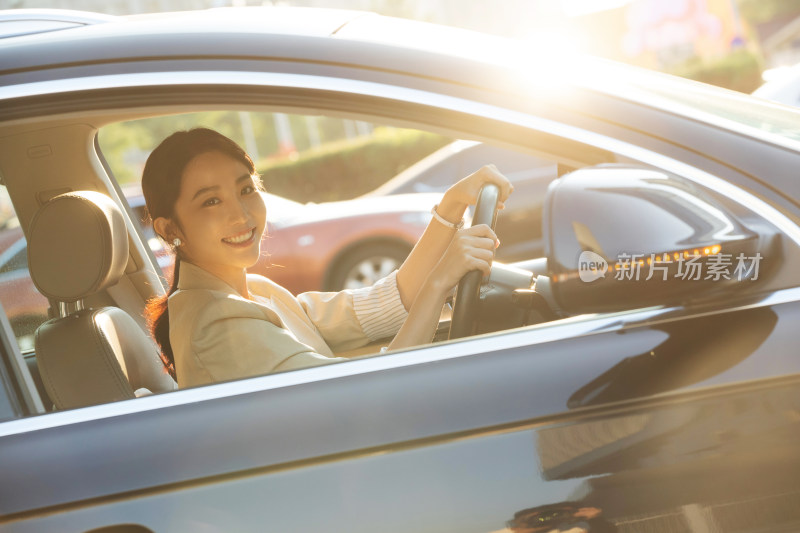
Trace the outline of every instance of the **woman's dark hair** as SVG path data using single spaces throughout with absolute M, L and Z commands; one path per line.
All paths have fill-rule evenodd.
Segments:
M 160 217 L 171 219 L 176 225 L 181 226 L 174 214 L 174 206 L 180 194 L 182 178 L 185 167 L 195 157 L 206 152 L 220 152 L 245 165 L 251 174 L 256 175 L 254 163 L 248 154 L 237 144 L 227 137 L 213 130 L 205 128 L 197 128 L 187 131 L 181 131 L 174 133 L 162 141 L 153 151 L 148 158 L 143 171 L 142 182 L 142 189 L 151 222 Z M 168 297 L 176 291 L 179 277 L 181 256 L 180 249 L 176 248 L 174 269 L 169 291 L 166 295 L 150 299 L 146 305 L 145 314 L 151 333 L 160 346 L 162 362 L 171 376 L 177 380 L 173 353 L 169 337 Z

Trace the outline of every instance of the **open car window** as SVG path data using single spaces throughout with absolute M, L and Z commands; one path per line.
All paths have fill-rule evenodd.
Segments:
M 774 228 L 747 229 L 750 221 L 759 220 L 736 203 L 670 173 L 616 154 L 600 155 L 587 149 L 585 165 L 562 155 L 575 148 L 533 152 L 472 140 L 460 140 L 438 134 L 331 117 L 259 112 L 217 111 L 155 117 L 105 126 L 99 132 L 99 145 L 124 191 L 136 190 L 146 156 L 163 137 L 176 130 L 205 125 L 226 133 L 251 153 L 265 185 L 268 225 L 263 257 L 249 271 L 266 276 L 296 295 L 309 291 L 335 291 L 368 287 L 398 268 L 430 219 L 430 208 L 450 185 L 485 164 L 493 164 L 513 182 L 516 191 L 499 214 L 496 229 L 502 245 L 495 253 L 497 268 L 481 296 L 485 304 L 474 333 L 489 333 L 579 315 L 619 312 L 681 303 L 667 295 L 707 291 L 710 298 L 716 293 L 714 287 L 764 277 L 764 249 L 778 254 Z M 146 217 L 140 219 L 159 263 L 169 278 L 173 260 L 169 250 L 155 235 Z M 534 287 L 546 298 L 535 306 L 525 308 L 516 292 Z M 372 354 L 388 343 L 389 338 L 357 350 L 343 350 L 343 356 Z M 442 326 L 434 341 L 446 340 L 451 313 L 449 303 L 442 312 Z M 142 213 L 143 198 L 125 193 L 132 205 Z M 544 213 L 548 189 L 553 189 L 549 212 Z M 715 238 L 707 238 L 707 226 L 716 224 Z M 569 175 L 570 184 L 562 187 L 558 176 Z M 628 215 L 608 219 L 603 210 Z M 597 187 L 581 184 L 583 176 Z M 639 190 L 629 195 L 626 188 Z

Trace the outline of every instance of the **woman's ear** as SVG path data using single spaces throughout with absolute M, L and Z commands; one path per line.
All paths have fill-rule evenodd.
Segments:
M 170 219 L 163 217 L 159 217 L 153 220 L 153 227 L 157 235 L 167 242 L 172 242 L 173 239 L 177 237 L 175 230 L 175 224 Z

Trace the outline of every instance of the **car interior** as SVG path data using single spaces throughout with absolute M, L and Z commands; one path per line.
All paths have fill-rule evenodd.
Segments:
M 4 124 L 0 155 L 2 180 L 27 239 L 30 275 L 37 288 L 49 301 L 48 321 L 36 330 L 36 350 L 19 354 L 24 381 L 35 383 L 44 411 L 68 409 L 176 390 L 176 382 L 163 371 L 156 342 L 148 335 L 143 310 L 147 299 L 165 293 L 164 279 L 136 215 L 127 202 L 98 144 L 98 130 L 107 124 L 219 107 L 196 106 L 180 108 L 162 106 L 91 111 L 50 117 L 21 118 Z M 472 309 L 470 334 L 491 334 L 503 330 L 531 326 L 586 313 L 615 312 L 653 305 L 653 301 L 622 302 L 610 308 L 559 309 L 553 294 L 559 273 L 568 276 L 566 267 L 555 270 L 547 259 L 556 255 L 556 249 L 546 257 L 537 257 L 510 265 L 495 263 L 491 277 L 480 286 L 480 309 Z M 583 143 L 483 119 L 466 121 L 466 117 L 445 115 L 413 124 L 407 119 L 358 115 L 354 118 L 402 126 L 415 126 L 453 137 L 486 141 L 546 158 L 557 163 L 559 177 L 589 169 L 599 175 L 616 165 L 631 165 L 627 158 Z M 743 230 L 741 237 L 780 246 L 774 230 L 769 227 L 755 236 Z M 445 308 L 434 343 L 448 340 L 451 312 Z M 342 355 L 352 356 L 378 352 L 379 343 Z M 310 114 L 319 113 L 318 109 L 293 109 L 289 111 Z M 345 112 L 332 112 L 333 116 L 353 116 Z M 640 164 L 635 167 L 640 172 L 648 166 Z

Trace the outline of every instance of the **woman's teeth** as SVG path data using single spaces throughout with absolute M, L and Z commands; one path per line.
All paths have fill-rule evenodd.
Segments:
M 250 231 L 246 233 L 239 236 L 221 239 L 225 242 L 233 244 L 238 244 L 243 243 L 249 240 L 253 237 L 254 230 L 250 230 Z

